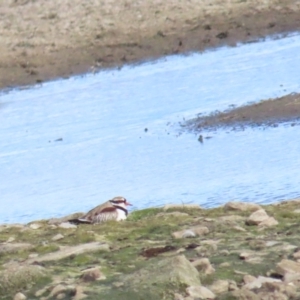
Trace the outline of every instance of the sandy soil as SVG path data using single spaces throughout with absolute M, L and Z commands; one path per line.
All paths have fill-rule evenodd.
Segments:
M 257 103 L 235 108 L 222 112 L 215 112 L 207 116 L 201 116 L 192 120 L 189 120 L 185 125 L 189 129 L 198 132 L 205 130 L 215 130 L 219 128 L 229 127 L 234 130 L 240 130 L 247 126 L 270 126 L 277 127 L 279 123 L 285 122 L 289 121 L 291 126 L 299 125 L 300 117 L 300 94 L 290 94 L 283 97 L 275 99 L 270 99 Z
M 92 71 L 99 68 L 122 65 L 127 62 L 134 62 L 142 60 L 156 58 L 165 54 L 182 53 L 193 50 L 202 50 L 206 48 L 226 44 L 233 45 L 238 41 L 251 41 L 270 34 L 300 29 L 300 2 L 296 0 L 287 0 L 283 1 L 275 0 L 200 0 L 171 0 L 167 1 L 157 0 L 148 1 L 112 0 L 91 0 L 87 1 L 79 0 L 8 0 L 0 2 L 0 89 L 18 85 L 25 85 L 46 80 Z

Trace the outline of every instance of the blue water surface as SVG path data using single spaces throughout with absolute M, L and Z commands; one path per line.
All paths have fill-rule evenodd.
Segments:
M 133 209 L 137 209 L 173 203 L 198 203 L 204 207 L 216 206 L 232 200 L 250 201 L 257 203 L 269 203 L 300 196 L 300 190 L 300 142 L 299 127 L 287 124 L 264 130 L 255 128 L 229 133 L 225 130 L 203 134 L 212 136 L 201 144 L 193 133 L 180 133 L 178 123 L 197 114 L 227 109 L 231 105 L 240 105 L 300 91 L 300 37 L 298 33 L 285 38 L 244 45 L 233 48 L 224 48 L 186 56 L 172 56 L 136 66 L 126 66 L 119 70 L 112 70 L 50 82 L 27 89 L 0 94 L 0 223 L 27 222 L 37 219 L 57 217 L 78 211 L 85 211 L 114 196 L 123 195 L 134 204 Z

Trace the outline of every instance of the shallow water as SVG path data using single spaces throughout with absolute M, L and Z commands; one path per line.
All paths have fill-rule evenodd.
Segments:
M 212 137 L 199 144 L 196 136 L 190 133 L 180 134 L 178 123 L 197 114 L 226 109 L 230 104 L 238 105 L 300 91 L 300 37 L 298 33 L 290 37 L 232 48 L 223 48 L 213 51 L 185 56 L 173 56 L 151 63 L 79 77 L 51 82 L 25 90 L 15 90 L 0 96 L 0 136 L 1 140 L 0 155 L 0 223 L 27 222 L 36 219 L 55 217 L 78 211 L 85 211 L 115 195 L 123 195 L 134 204 L 133 209 L 162 205 L 166 203 L 198 203 L 205 207 L 215 206 L 234 199 L 262 203 L 268 203 L 299 196 L 300 170 L 300 158 L 299 127 L 284 125 L 266 130 L 256 129 L 227 133 L 225 129 L 214 133 L 203 133 Z

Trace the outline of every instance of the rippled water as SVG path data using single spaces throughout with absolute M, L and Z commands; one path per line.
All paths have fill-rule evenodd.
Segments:
M 198 203 L 205 207 L 218 205 L 234 199 L 262 203 L 267 203 L 299 196 L 300 143 L 299 128 L 285 125 L 265 130 L 255 129 L 228 133 L 224 130 L 211 134 L 212 139 L 205 139 L 203 144 L 199 143 L 196 136 L 190 133 L 179 134 L 179 122 L 196 114 L 225 109 L 232 104 L 238 105 L 300 91 L 300 36 L 296 34 L 290 37 L 232 48 L 222 48 L 214 51 L 186 56 L 171 56 L 153 63 L 125 67 L 121 70 L 114 70 L 47 83 L 25 90 L 16 90 L 0 96 L 0 206 L 0 222 L 27 222 L 35 219 L 55 217 L 78 211 L 85 211 L 115 195 L 123 195 L 134 204 L 134 209 L 162 205 L 166 203 Z

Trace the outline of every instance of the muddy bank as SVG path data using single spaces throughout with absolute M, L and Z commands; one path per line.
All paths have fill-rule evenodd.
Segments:
M 198 1 L 194 0 L 182 2 L 178 0 L 166 1 L 112 1 L 106 0 L 101 2 L 96 0 L 87 2 L 78 0 L 74 1 L 18 0 L 12 0 L 0 3 L 0 46 L 1 50 L 0 59 L 0 88 L 31 84 L 47 80 L 96 70 L 100 68 L 119 66 L 126 63 L 156 58 L 166 54 L 181 53 L 197 50 L 201 50 L 222 45 L 234 45 L 240 41 L 252 41 L 265 36 L 276 33 L 282 33 L 300 29 L 300 22 L 299 15 L 300 5 L 299 1 L 291 0 L 283 2 L 278 0 L 262 1 Z
M 204 130 L 214 130 L 225 127 L 234 130 L 239 130 L 249 126 L 270 126 L 277 127 L 279 123 L 288 122 L 293 122 L 289 125 L 293 126 L 299 124 L 300 116 L 300 94 L 291 94 L 275 99 L 270 99 L 262 101 L 258 103 L 246 105 L 241 107 L 229 109 L 223 112 L 216 111 L 207 116 L 200 116 L 185 123 L 182 126 L 199 133 Z

